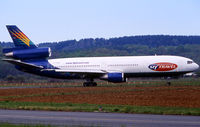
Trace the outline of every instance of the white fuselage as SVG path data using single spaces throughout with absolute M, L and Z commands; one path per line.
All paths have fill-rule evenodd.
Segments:
M 68 58 L 52 59 L 48 60 L 50 64 L 51 64 L 61 70 L 80 70 L 84 71 L 85 70 L 89 71 L 88 70 L 92 71 L 99 70 L 107 72 L 120 72 L 125 74 L 128 73 L 168 73 L 168 72 L 172 73 L 177 72 L 181 72 L 185 73 L 195 71 L 199 66 L 190 59 L 188 58 L 177 56 L 168 56 L 162 55 L 160 56 L 132 56 L 112 57 L 92 57 L 72 58 Z M 158 65 L 160 69 L 160 70 L 155 68 L 157 68 Z

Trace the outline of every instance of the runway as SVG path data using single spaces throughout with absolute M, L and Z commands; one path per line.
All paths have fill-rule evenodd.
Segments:
M 157 115 L 135 114 L 113 113 L 99 113 L 77 112 L 66 112 L 44 111 L 36 111 L 16 110 L 0 110 L 0 122 L 5 122 L 17 124 L 40 124 L 55 125 L 59 126 L 74 125 L 88 126 L 113 127 L 195 127 L 200 126 L 200 117 L 198 116 L 191 116 L 169 115 Z

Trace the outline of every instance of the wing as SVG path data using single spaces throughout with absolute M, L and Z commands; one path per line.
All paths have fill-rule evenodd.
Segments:
M 60 69 L 42 69 L 42 71 L 49 71 L 62 72 L 76 73 L 78 73 L 82 74 L 80 73 L 84 74 L 88 73 L 89 74 L 93 74 L 91 73 L 98 74 L 104 74 L 108 72 L 103 70 L 102 70 L 88 69 L 90 70 L 86 69 L 88 70 L 84 69 L 74 69 L 76 70 L 70 69 L 66 70 Z

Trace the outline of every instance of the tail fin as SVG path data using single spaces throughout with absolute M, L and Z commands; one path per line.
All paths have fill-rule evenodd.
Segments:
M 23 33 L 17 26 L 13 25 L 8 25 L 6 26 L 8 30 L 13 41 L 16 48 L 36 48 L 37 46 Z

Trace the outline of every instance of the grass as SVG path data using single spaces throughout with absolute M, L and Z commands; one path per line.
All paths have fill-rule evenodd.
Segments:
M 162 79 L 131 79 L 134 81 L 130 81 L 126 83 L 108 83 L 104 81 L 97 81 L 98 86 L 100 86 L 104 87 L 104 86 L 108 87 L 119 86 L 119 85 L 126 86 L 161 86 L 166 85 L 166 82 L 169 81 L 171 82 L 173 86 L 180 85 L 200 85 L 200 78 L 181 78 L 177 80 L 175 79 L 168 80 Z M 70 82 L 51 83 L 0 83 L 0 87 L 18 87 L 20 86 L 25 87 L 29 86 L 27 87 L 82 87 L 82 82 L 80 81 L 76 81 L 78 82 L 68 83 Z
M 29 102 L 15 102 L 5 101 L 1 101 L 0 104 L 0 108 L 3 109 L 11 109 L 30 110 L 39 110 L 58 111 L 69 111 L 76 112 L 74 111 L 83 112 L 104 112 L 123 113 L 139 113 L 144 114 L 142 113 L 149 114 L 162 114 L 181 115 L 194 115 L 199 116 L 200 114 L 200 108 L 192 108 L 174 107 L 170 107 L 150 106 L 138 106 L 118 105 L 104 105 L 88 104 L 84 103 L 84 104 L 62 103 L 49 103 Z
M 54 127 L 56 126 L 46 125 L 32 125 L 18 124 L 16 126 L 16 124 L 2 123 L 0 123 L 0 127 Z
M 47 125 L 35 125 L 21 124 L 16 124 L 4 123 L 0 123 L 0 127 L 55 127 L 57 126 Z M 72 125 L 68 126 L 70 125 L 67 125 L 63 127 L 89 127 L 87 126 L 79 125 L 74 126 Z M 97 126 L 89 126 L 90 127 L 96 127 Z M 97 127 L 100 127 L 98 125 Z

